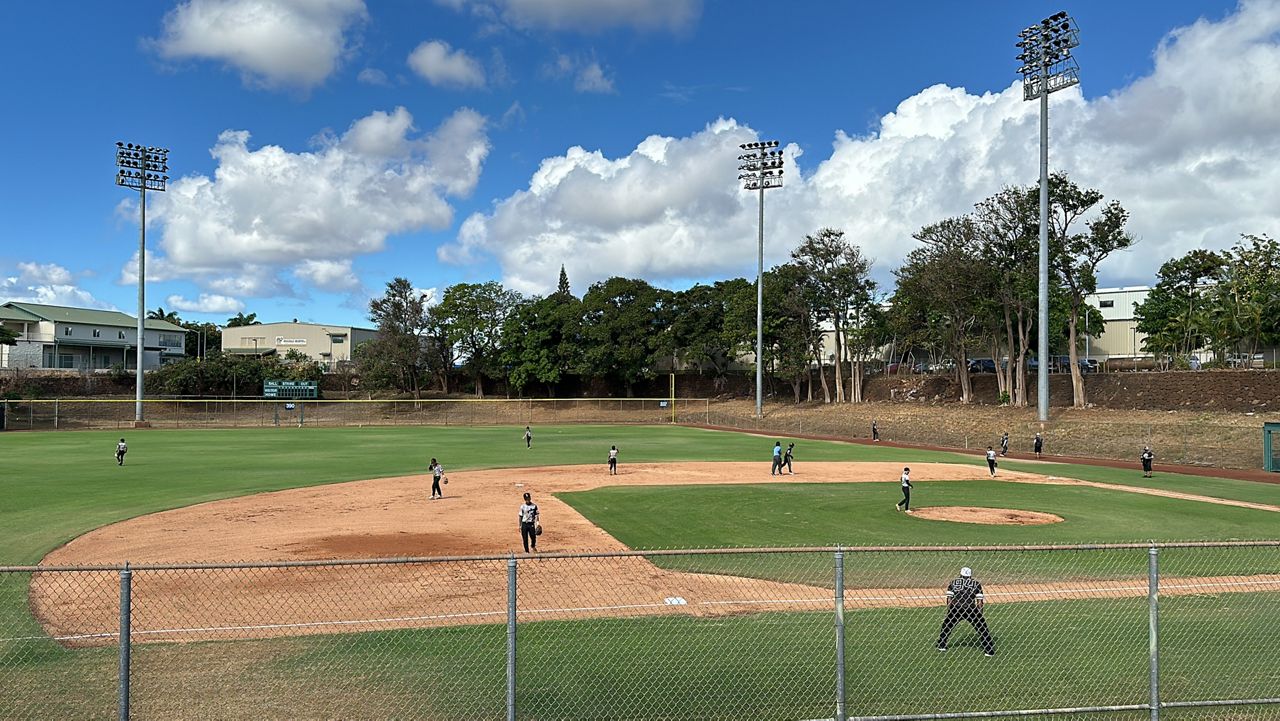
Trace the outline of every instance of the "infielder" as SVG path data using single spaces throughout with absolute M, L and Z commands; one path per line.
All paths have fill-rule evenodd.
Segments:
M 960 576 L 949 583 L 946 593 L 947 610 L 936 647 L 939 652 L 948 651 L 948 639 L 956 624 L 962 620 L 969 621 L 978 634 L 986 656 L 990 657 L 995 655 L 995 646 L 983 615 L 984 596 L 981 584 L 972 577 L 972 571 L 968 566 L 960 569 Z
M 780 441 L 776 441 L 772 451 L 772 457 L 771 476 L 782 474 L 782 463 L 783 453 Z
M 608 467 L 610 475 L 617 475 L 617 460 L 618 450 L 615 445 L 611 447 L 608 456 Z
M 905 510 L 908 514 L 913 513 L 910 509 L 910 490 L 913 487 L 910 480 L 910 471 L 909 467 L 905 467 L 900 478 L 901 488 L 903 495 L 903 499 L 895 505 L 895 510 Z
M 795 475 L 792 466 L 793 459 L 794 443 L 789 443 L 783 457 L 783 464 L 786 468 L 789 475 Z M 781 467 L 779 470 L 781 474 Z
M 531 443 L 533 435 L 530 426 L 526 426 L 524 432 L 523 437 L 526 442 L 527 449 L 531 449 Z
M 523 496 L 524 503 L 519 507 L 519 517 L 521 536 L 525 553 L 536 552 L 537 534 L 537 529 L 539 522 L 539 513 L 538 506 L 532 502 L 530 493 L 526 492 Z
M 988 446 L 986 453 L 986 459 L 989 469 L 990 475 L 993 479 L 996 475 L 997 461 L 997 455 L 992 446 Z
M 432 474 L 431 500 L 443 497 L 441 486 L 441 482 L 444 472 L 442 467 L 438 462 L 436 458 L 432 458 L 429 465 L 429 469 Z
M 1144 477 L 1148 478 L 1152 478 L 1152 466 L 1154 458 L 1154 454 L 1149 446 L 1145 446 L 1140 456 Z
M 121 438 L 116 447 L 115 457 L 119 466 L 123 465 L 125 457 L 127 453 L 127 445 L 124 438 Z

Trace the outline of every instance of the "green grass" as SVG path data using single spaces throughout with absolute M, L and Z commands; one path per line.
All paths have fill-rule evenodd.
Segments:
M 831 717 L 834 703 L 834 633 L 830 613 L 769 613 L 717 619 L 682 617 L 537 622 L 520 626 L 517 689 L 521 719 L 687 719 L 732 718 L 786 719 Z M 505 627 L 490 625 L 257 641 L 141 646 L 135 650 L 135 710 L 139 717 L 306 718 L 501 718 L 505 687 Z M 851 714 L 881 714 L 1143 703 L 1147 697 L 1146 600 L 1134 599 L 992 605 L 987 614 L 999 650 L 995 658 L 984 658 L 969 626 L 957 626 L 946 655 L 933 650 L 942 609 L 885 609 L 851 612 L 846 615 L 847 700 Z M 1167 598 L 1162 603 L 1162 682 L 1165 701 L 1272 696 L 1280 675 L 1274 664 L 1259 662 L 1275 645 L 1259 630 L 1273 627 L 1277 612 L 1272 598 L 1254 594 Z M 0 666 L 5 681 L 25 690 L 21 696 L 0 694 L 0 717 L 18 716 L 25 709 L 55 709 L 66 719 L 110 714 L 112 649 L 96 649 L 53 656 L 17 668 Z

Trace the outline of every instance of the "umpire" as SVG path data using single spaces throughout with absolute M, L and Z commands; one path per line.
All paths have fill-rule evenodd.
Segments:
M 946 652 L 949 637 L 956 624 L 962 620 L 969 621 L 978 634 L 986 656 L 990 657 L 995 655 L 995 647 L 983 614 L 984 597 L 981 584 L 972 577 L 972 571 L 968 566 L 960 569 L 960 576 L 950 582 L 946 590 L 947 604 L 947 612 L 942 625 L 936 648 L 941 652 Z

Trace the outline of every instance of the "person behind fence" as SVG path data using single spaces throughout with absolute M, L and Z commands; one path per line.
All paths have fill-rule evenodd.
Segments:
M 900 478 L 901 488 L 903 495 L 903 499 L 896 504 L 895 510 L 904 510 L 908 513 L 912 513 L 910 509 L 910 490 L 913 487 L 910 480 L 910 471 L 909 467 L 905 467 Z
M 794 448 L 795 444 L 790 442 L 783 456 L 783 466 L 785 466 L 789 475 L 794 475 L 794 471 L 792 465 Z
M 432 474 L 431 499 L 443 498 L 441 486 L 441 482 L 444 472 L 442 467 L 439 463 L 436 458 L 432 458 L 429 465 L 429 469 Z
M 783 452 L 780 441 L 776 441 L 772 451 L 772 455 L 771 476 L 776 475 L 780 475 L 782 472 L 782 468 Z
M 121 438 L 116 447 L 115 456 L 118 465 L 122 466 L 128 449 L 124 438 Z
M 879 442 L 879 435 L 878 424 L 876 420 L 873 420 L 871 428 L 873 442 Z
M 608 469 L 610 475 L 617 475 L 617 460 L 618 450 L 616 445 L 612 445 L 608 455 Z
M 1144 477 L 1148 478 L 1152 477 L 1152 466 L 1154 458 L 1154 454 L 1149 446 L 1145 446 L 1140 456 Z
M 539 510 L 537 505 L 532 502 L 530 493 L 523 493 L 524 502 L 519 509 L 519 517 L 521 536 L 525 553 L 537 552 L 537 529 L 539 522 Z
M 972 569 L 963 566 L 958 577 L 950 582 L 946 590 L 947 610 L 936 645 L 937 651 L 944 652 L 948 651 L 948 640 L 956 624 L 963 620 L 969 622 L 978 634 L 985 655 L 990 657 L 995 655 L 995 646 L 983 614 L 984 596 L 981 584 L 972 577 Z
M 1000 454 L 1002 456 L 1007 456 L 1009 449 L 1009 434 L 1006 430 L 1002 435 L 1000 442 L 1001 449 Z

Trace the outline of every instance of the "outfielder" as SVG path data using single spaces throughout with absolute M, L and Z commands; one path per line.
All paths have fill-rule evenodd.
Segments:
M 936 647 L 939 652 L 948 651 L 948 639 L 955 625 L 962 620 L 969 621 L 977 632 L 986 656 L 990 657 L 995 655 L 995 646 L 983 615 L 984 596 L 981 584 L 972 577 L 972 571 L 968 566 L 960 569 L 960 576 L 950 582 L 946 590 L 947 610 Z
M 1036 433 L 1033 445 L 1033 449 L 1037 459 L 1041 458 L 1044 445 L 1044 440 L 1041 433 Z
M 910 480 L 910 471 L 909 467 L 905 467 L 900 478 L 901 487 L 903 495 L 903 499 L 895 506 L 895 510 L 905 510 L 908 514 L 913 513 L 910 509 L 910 490 L 913 487 Z
M 127 445 L 124 438 L 121 438 L 116 447 L 115 457 L 119 466 L 123 465 L 125 457 L 127 453 Z
M 1154 454 L 1149 446 L 1145 446 L 1140 456 L 1144 477 L 1148 478 L 1152 478 L 1152 466 L 1154 458 Z
M 527 449 L 531 449 L 531 443 L 533 435 L 530 426 L 526 426 L 524 432 L 523 437 L 526 442 Z
M 1003 456 L 1007 456 L 1009 448 L 1009 435 L 1007 431 L 1002 434 L 1000 444 L 1001 448 L 1000 455 Z

